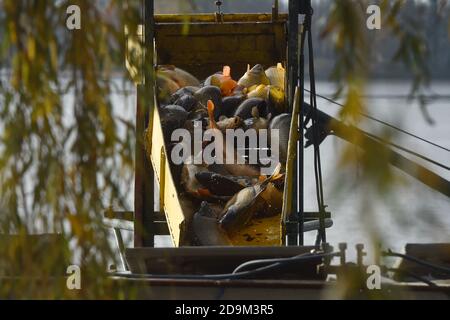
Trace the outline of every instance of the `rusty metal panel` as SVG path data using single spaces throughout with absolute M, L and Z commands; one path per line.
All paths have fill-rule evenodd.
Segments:
M 232 67 L 233 74 L 238 75 L 244 74 L 248 65 L 261 64 L 267 68 L 280 62 L 286 64 L 286 22 L 281 20 L 275 22 L 240 22 L 218 23 L 194 23 L 190 24 L 180 23 L 157 23 L 155 33 L 157 57 L 158 64 L 165 64 L 174 65 L 187 71 L 202 79 L 222 69 L 224 64 Z

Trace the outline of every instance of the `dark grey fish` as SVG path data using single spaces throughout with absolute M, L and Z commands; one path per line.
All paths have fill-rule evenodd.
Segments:
M 161 123 L 166 134 L 170 133 L 175 130 L 184 126 L 189 114 L 183 107 L 175 105 L 168 105 L 160 108 L 159 112 L 161 120 Z
M 221 227 L 228 232 L 231 233 L 238 231 L 248 224 L 248 223 L 260 208 L 259 207 L 257 201 L 260 196 L 266 189 L 270 182 L 271 182 L 279 176 L 281 169 L 281 164 L 279 164 L 272 176 L 263 181 L 253 186 L 245 188 L 235 195 L 227 204 L 222 214 L 219 222 Z
M 222 101 L 222 109 L 223 109 L 221 113 L 228 118 L 233 117 L 237 109 L 242 103 L 245 99 L 245 95 L 238 95 L 236 96 L 232 96 L 223 98 Z
M 290 129 L 292 117 L 290 114 L 282 114 L 272 119 L 269 128 L 269 136 L 272 137 L 272 130 L 279 130 L 279 144 L 280 152 L 279 154 L 280 158 L 280 162 L 286 163 L 287 159 L 288 147 L 289 141 Z M 272 146 L 272 141 L 271 144 Z
M 173 103 L 176 105 L 183 107 L 186 111 L 190 112 L 195 109 L 198 104 L 198 102 L 193 96 L 189 95 L 185 95 L 183 96 L 182 96 L 177 100 Z
M 220 118 L 222 109 L 222 96 L 221 91 L 218 87 L 214 86 L 206 86 L 198 90 L 194 95 L 194 96 L 201 105 L 202 105 L 206 110 L 209 99 L 213 102 L 215 106 L 215 110 L 214 114 L 216 122 L 219 118 Z
M 246 120 L 250 118 L 252 118 L 252 111 L 254 107 L 258 108 L 259 115 L 265 119 L 268 115 L 267 104 L 265 100 L 260 98 L 252 98 L 244 101 L 237 109 L 234 114 L 234 116 L 237 116 L 244 120 Z
M 173 94 L 170 99 L 170 103 L 173 104 L 182 97 L 187 95 L 192 96 L 201 88 L 198 87 L 188 86 L 180 89 Z
M 229 196 L 233 196 L 245 187 L 232 179 L 222 175 L 211 172 L 200 172 L 195 175 L 197 180 L 214 195 L 226 197 Z
M 194 233 L 200 245 L 205 246 L 227 246 L 231 245 L 231 242 L 227 235 L 220 227 L 216 216 L 212 210 L 207 202 L 203 202 L 199 211 L 194 215 L 193 220 L 193 227 Z

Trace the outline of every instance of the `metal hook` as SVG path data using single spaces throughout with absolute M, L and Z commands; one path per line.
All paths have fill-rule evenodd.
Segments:
M 215 13 L 215 17 L 216 23 L 223 23 L 223 14 L 221 8 L 223 2 L 219 0 L 214 2 L 217 7 L 217 12 Z

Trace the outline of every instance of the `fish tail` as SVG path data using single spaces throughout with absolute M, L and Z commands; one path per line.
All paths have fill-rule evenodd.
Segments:
M 275 169 L 273 173 L 270 177 L 266 178 L 264 182 L 262 184 L 263 187 L 267 186 L 269 183 L 275 181 L 279 179 L 284 176 L 281 173 L 282 164 L 280 162 Z

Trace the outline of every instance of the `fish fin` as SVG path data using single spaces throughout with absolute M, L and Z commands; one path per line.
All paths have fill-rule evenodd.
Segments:
M 204 188 L 202 189 L 198 189 L 197 192 L 200 197 L 211 197 L 213 196 L 211 192 L 208 189 Z
M 223 76 L 226 77 L 231 77 L 231 70 L 230 66 L 224 66 L 223 71 Z
M 275 169 L 274 172 L 270 178 L 271 181 L 280 174 L 282 168 L 282 164 L 280 162 Z
M 208 114 L 210 122 L 210 128 L 213 129 L 218 129 L 217 123 L 216 123 L 214 115 L 215 106 L 212 100 L 208 100 L 207 104 Z
M 272 178 L 271 182 L 275 182 L 277 181 L 285 178 L 285 174 L 280 174 L 279 172 L 279 174 L 275 176 Z
M 282 166 L 282 165 L 280 162 L 275 169 L 273 173 L 270 177 L 266 178 L 264 182 L 262 183 L 261 184 L 262 188 L 264 189 L 269 183 L 277 180 L 280 179 L 280 174 Z

